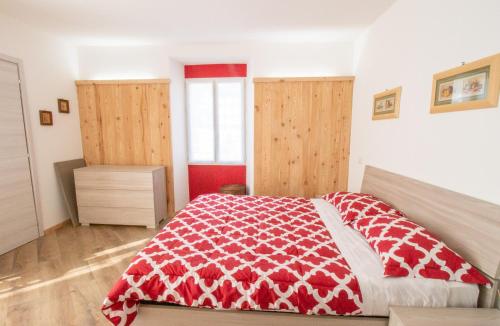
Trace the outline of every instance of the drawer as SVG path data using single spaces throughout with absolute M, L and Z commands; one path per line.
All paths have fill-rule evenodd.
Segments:
M 146 208 L 126 208 L 94 207 L 90 207 L 81 206 L 78 209 L 80 223 L 87 224 L 108 224 L 131 225 L 138 225 L 155 226 L 155 220 L 154 209 Z
M 153 190 L 153 177 L 151 173 L 125 172 L 104 172 L 88 170 L 80 171 L 76 170 L 75 173 L 75 183 L 76 187 L 84 189 L 112 189 L 135 190 Z
M 154 209 L 154 196 L 152 191 L 122 190 L 118 190 L 112 189 L 108 190 L 98 189 L 87 189 L 77 188 L 76 191 L 78 206 L 109 207 L 124 207 L 147 208 Z

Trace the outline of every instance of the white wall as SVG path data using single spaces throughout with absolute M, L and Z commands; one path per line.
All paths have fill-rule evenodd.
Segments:
M 209 43 L 187 44 L 172 46 L 170 50 L 171 55 L 186 63 L 194 64 L 206 62 L 213 63 L 241 62 L 249 64 L 248 71 L 249 77 L 266 77 L 321 76 L 352 75 L 353 44 L 349 43 L 286 43 L 254 42 L 252 43 Z
M 27 91 L 28 105 L 24 107 L 29 112 L 33 137 L 34 153 L 36 160 L 35 169 L 37 173 L 40 193 L 42 222 L 45 229 L 50 227 L 68 218 L 56 180 L 53 163 L 58 161 L 78 158 L 82 157 L 78 109 L 74 80 L 76 79 L 78 69 L 76 51 L 55 38 L 37 31 L 5 16 L 0 15 L 0 53 L 22 60 L 24 68 L 24 78 Z M 53 111 L 54 126 L 40 126 L 38 114 L 39 109 L 48 109 Z M 70 101 L 71 114 L 58 114 L 57 109 L 57 98 L 64 98 Z
M 247 182 L 252 192 L 253 188 L 253 77 L 325 76 L 352 75 L 353 47 L 352 43 L 287 43 L 253 42 L 251 43 L 207 43 L 164 45 L 114 46 L 110 47 L 94 46 L 78 47 L 79 79 L 159 78 L 171 78 L 173 88 L 179 76 L 180 64 L 237 63 L 248 63 L 246 114 L 247 141 L 246 146 L 247 170 Z M 174 182 L 176 194 L 176 209 L 182 208 L 187 201 L 187 173 L 184 169 L 186 156 L 181 154 L 181 147 L 185 140 L 185 131 L 177 124 L 185 120 L 184 112 L 179 109 L 185 105 L 179 98 L 181 91 L 175 90 L 172 94 L 172 114 L 174 154 Z
M 500 204 L 500 110 L 496 108 L 430 115 L 429 110 L 431 98 L 432 74 L 457 66 L 463 61 L 467 62 L 500 52 L 500 2 L 496 0 L 470 1 L 464 0 L 399 0 L 374 23 L 359 45 L 359 53 L 356 53 L 355 81 L 349 186 L 351 190 L 359 190 L 363 173 L 364 164 L 369 164 L 489 201 Z M 373 94 L 399 85 L 403 87 L 401 101 L 400 119 L 394 120 L 371 121 L 371 111 Z
M 167 47 L 158 46 L 102 46 L 80 47 L 78 49 L 79 79 L 93 79 L 97 80 L 116 79 L 140 79 L 163 78 L 169 77 L 169 72 L 170 60 Z
M 352 74 L 353 47 L 351 43 L 273 43 L 263 42 L 259 43 L 205 43 L 166 45 L 110 46 L 78 46 L 79 79 L 114 79 L 137 78 L 164 78 L 170 76 L 170 59 L 189 64 L 239 62 L 251 64 L 252 68 L 248 75 L 261 77 L 266 76 L 319 76 L 348 75 Z
M 176 211 L 182 209 L 189 200 L 188 181 L 187 136 L 185 108 L 184 65 L 176 60 L 170 60 L 169 64 L 170 68 L 170 108 L 172 140 L 172 147 L 174 178 L 175 206 Z

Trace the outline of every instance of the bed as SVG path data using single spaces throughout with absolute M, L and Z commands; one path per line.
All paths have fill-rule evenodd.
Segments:
M 491 278 L 492 287 L 479 289 L 477 285 L 430 279 L 396 278 L 384 278 L 380 260 L 364 239 L 352 228 L 344 226 L 335 208 L 323 200 L 286 197 L 207 195 L 192 202 L 171 221 L 134 259 L 128 269 L 110 292 L 103 306 L 103 313 L 116 325 L 165 323 L 188 325 L 255 325 L 263 324 L 282 325 L 387 325 L 388 308 L 392 305 L 419 306 L 491 307 L 495 303 L 498 284 L 498 261 L 500 244 L 498 239 L 500 207 L 371 167 L 366 167 L 362 192 L 371 193 L 404 211 L 422 225 L 426 226 Z M 449 232 L 451 224 L 462 232 Z M 468 225 L 467 229 L 460 228 L 462 223 Z M 166 305 L 152 304 L 157 302 L 170 303 Z

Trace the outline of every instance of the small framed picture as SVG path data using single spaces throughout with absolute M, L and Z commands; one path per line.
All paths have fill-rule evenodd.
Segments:
M 500 76 L 500 54 L 488 57 L 442 72 L 433 75 L 433 80 L 431 106 L 430 113 L 437 113 L 496 107 L 498 104 Z
M 44 110 L 40 110 L 39 113 L 40 120 L 40 124 L 43 125 L 49 126 L 53 125 L 52 112 L 50 111 Z
M 69 101 L 64 99 L 58 99 L 58 111 L 61 113 L 69 113 L 70 111 L 69 105 Z
M 399 117 L 400 101 L 402 87 L 398 87 L 396 88 L 390 89 L 380 93 L 374 95 L 373 107 L 372 114 L 372 120 L 391 119 L 395 119 Z

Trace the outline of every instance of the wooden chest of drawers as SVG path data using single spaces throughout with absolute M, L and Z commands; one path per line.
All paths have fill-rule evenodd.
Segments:
M 79 220 L 82 225 L 97 224 L 144 225 L 150 228 L 158 227 L 159 223 L 167 216 L 165 171 L 164 166 L 127 166 L 96 165 L 74 170 L 76 193 L 78 208 Z

